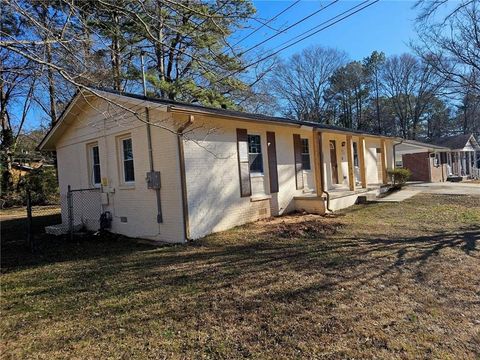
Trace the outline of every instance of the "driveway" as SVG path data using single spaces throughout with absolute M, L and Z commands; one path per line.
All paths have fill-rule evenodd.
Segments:
M 449 182 L 444 182 L 442 183 L 416 183 L 408 184 L 406 188 L 409 190 L 419 190 L 424 193 L 440 194 L 449 195 L 480 195 L 480 184 L 466 183 L 461 182 L 457 183 Z

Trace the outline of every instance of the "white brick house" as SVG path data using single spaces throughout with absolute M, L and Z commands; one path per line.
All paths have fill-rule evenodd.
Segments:
M 394 167 L 393 145 L 398 139 L 353 131 L 320 124 L 212 108 L 101 90 L 81 92 L 76 95 L 54 127 L 41 142 L 39 149 L 57 151 L 59 181 L 61 194 L 65 194 L 69 185 L 73 189 L 98 188 L 101 193 L 101 210 L 112 215 L 111 231 L 129 236 L 169 242 L 183 242 L 262 218 L 283 214 L 298 209 L 320 213 L 352 205 L 361 192 L 378 191 L 381 184 L 387 184 L 387 170 Z M 160 173 L 160 190 L 149 188 L 146 177 L 151 171 Z M 151 125 L 146 124 L 147 110 Z

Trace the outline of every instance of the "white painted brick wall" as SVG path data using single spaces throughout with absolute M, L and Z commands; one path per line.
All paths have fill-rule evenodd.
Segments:
M 190 219 L 190 233 L 192 238 L 198 238 L 212 232 L 220 231 L 274 214 L 280 214 L 294 210 L 293 196 L 302 194 L 304 190 L 296 190 L 294 169 L 293 134 L 297 133 L 311 140 L 312 132 L 295 127 L 279 126 L 227 119 L 207 119 L 196 116 L 195 125 L 203 127 L 189 135 L 198 141 L 185 141 L 185 156 L 187 179 L 188 200 Z M 268 166 L 266 136 L 266 131 L 275 131 L 276 141 L 279 187 L 279 192 L 273 195 L 271 200 L 252 202 L 249 196 L 245 198 L 240 197 L 240 187 L 237 154 L 236 133 L 237 128 L 247 129 L 249 133 L 261 135 L 264 169 L 265 177 L 251 179 L 254 195 L 258 195 L 262 182 L 266 194 L 269 194 Z M 207 136 L 207 131 L 217 129 Z M 309 182 L 309 187 L 315 186 Z
M 195 114 L 195 121 L 184 142 L 187 192 L 191 238 L 196 238 L 262 218 L 285 213 L 295 209 L 294 196 L 301 195 L 307 190 L 316 191 L 313 164 L 312 129 L 228 119 L 206 118 Z M 152 127 L 152 137 L 155 169 L 161 171 L 162 185 L 161 194 L 164 223 L 156 224 L 156 205 L 155 192 L 147 188 L 145 177 L 149 170 L 146 125 L 122 111 L 115 110 L 98 99 L 91 107 L 85 106 L 81 112 L 67 120 L 70 125 L 57 142 L 60 190 L 64 195 L 69 184 L 74 188 L 90 188 L 86 145 L 96 141 L 99 147 L 102 177 L 106 177 L 113 192 L 109 194 L 109 204 L 103 208 L 113 214 L 113 231 L 130 236 L 173 242 L 184 241 L 181 189 L 177 141 L 176 135 L 157 127 Z M 252 180 L 255 197 L 262 193 L 272 197 L 258 201 L 240 197 L 236 136 L 236 128 L 247 129 L 249 133 L 261 134 L 264 168 L 264 176 Z M 309 139 L 312 171 L 304 171 L 305 190 L 296 190 L 294 162 L 293 133 Z M 132 137 L 136 185 L 132 188 L 121 185 L 118 137 L 129 133 Z M 276 135 L 279 193 L 269 194 L 269 180 L 266 135 L 266 131 L 274 131 Z M 327 187 L 331 188 L 329 139 L 337 139 L 337 158 L 342 165 L 341 142 L 346 140 L 345 135 L 324 132 L 323 136 L 324 170 Z M 378 182 L 376 170 L 376 147 L 381 145 L 378 139 L 366 138 L 367 179 L 370 184 Z M 172 114 L 156 110 L 151 112 L 151 120 L 173 129 L 188 119 L 187 115 Z M 343 179 L 344 170 L 339 165 L 339 181 Z M 388 158 L 392 157 L 391 142 L 388 142 Z M 121 217 L 127 217 L 128 223 L 119 222 Z
M 184 240 L 177 141 L 174 133 L 152 126 L 152 144 L 155 169 L 161 172 L 162 186 L 161 190 L 163 221 L 160 225 L 156 221 L 157 209 L 155 191 L 147 188 L 145 178 L 149 168 L 146 126 L 132 115 L 125 114 L 116 116 L 116 112 L 100 100 L 96 100 L 93 107 L 85 107 L 84 111 L 74 119 L 69 119 L 70 125 L 57 143 L 57 153 L 61 194 L 66 194 L 68 184 L 74 189 L 91 187 L 89 181 L 87 144 L 98 142 L 100 156 L 101 176 L 108 178 L 109 186 L 113 192 L 109 194 L 109 204 L 103 207 L 103 211 L 109 211 L 113 214 L 112 231 L 129 236 L 172 242 L 180 242 Z M 135 183 L 133 188 L 121 184 L 121 162 L 118 136 L 131 134 L 134 158 Z M 151 111 L 151 122 L 170 118 L 171 114 L 159 111 Z M 126 224 L 120 221 L 121 216 L 127 218 Z M 171 121 L 165 120 L 162 124 L 173 125 Z

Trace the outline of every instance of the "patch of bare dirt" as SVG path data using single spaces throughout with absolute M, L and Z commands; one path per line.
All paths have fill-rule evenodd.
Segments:
M 287 238 L 322 238 L 329 235 L 334 235 L 344 224 L 336 220 L 336 217 L 329 217 L 311 214 L 301 213 L 295 213 L 279 217 L 267 219 L 256 223 L 256 227 L 264 231 L 259 231 L 265 233 L 265 226 L 268 225 L 268 232 L 272 237 Z

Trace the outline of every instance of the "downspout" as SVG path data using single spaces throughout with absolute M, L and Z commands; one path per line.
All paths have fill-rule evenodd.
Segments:
M 146 115 L 147 137 L 147 141 L 149 157 L 149 161 L 150 173 L 155 173 L 154 165 L 153 154 L 152 142 L 151 129 L 149 109 L 146 105 L 145 109 Z M 161 205 L 161 200 L 160 187 L 156 185 L 155 191 L 156 195 L 157 211 L 157 223 L 162 223 L 163 219 Z M 146 82 L 144 69 L 144 65 L 143 52 L 141 55 L 141 66 L 142 70 L 143 86 L 144 96 L 147 96 L 146 86 Z
M 393 156 L 394 158 L 393 169 L 396 169 L 396 146 L 401 144 L 405 141 L 404 140 L 402 137 L 401 141 L 393 145 Z
M 185 165 L 184 150 L 183 137 L 183 133 L 194 121 L 194 116 L 190 115 L 188 121 L 177 129 L 177 142 L 179 158 L 180 175 L 181 185 L 182 204 L 183 220 L 185 238 L 188 242 L 190 240 L 189 221 L 188 203 L 186 182 Z
M 322 195 L 326 193 L 327 199 L 326 210 L 330 211 L 331 213 L 335 212 L 330 208 L 330 196 L 329 192 L 325 189 L 324 177 L 323 172 L 323 162 L 324 164 L 323 157 L 323 150 L 322 133 L 320 133 L 319 138 L 319 156 L 320 164 L 319 164 L 322 168 L 320 172 L 320 179 L 321 189 Z

